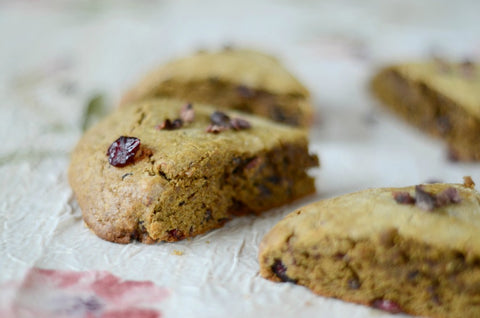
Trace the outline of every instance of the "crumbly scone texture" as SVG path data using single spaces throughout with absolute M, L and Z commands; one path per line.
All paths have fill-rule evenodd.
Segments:
M 184 124 L 182 128 L 171 130 L 157 129 L 166 119 L 175 120 L 186 102 L 169 99 L 143 101 L 130 107 L 118 109 L 86 133 L 73 151 L 69 171 L 69 180 L 82 211 L 84 220 L 90 229 L 103 239 L 120 243 L 127 243 L 133 240 L 149 243 L 160 241 L 175 241 L 202 233 L 220 226 L 237 214 L 258 213 L 315 192 L 314 180 L 307 174 L 307 169 L 318 165 L 318 158 L 308 153 L 308 139 L 305 130 L 275 123 L 265 119 L 231 111 L 227 112 L 232 118 L 239 117 L 248 121 L 252 128 L 243 130 L 230 129 L 216 133 L 205 132 L 210 123 L 210 116 L 215 109 L 205 105 L 193 104 L 195 115 L 193 122 Z M 141 144 L 132 163 L 120 168 L 111 165 L 106 154 L 108 148 L 119 136 L 139 137 Z
M 273 57 L 262 53 L 250 50 L 235 50 L 229 49 L 216 52 L 201 52 L 191 56 L 172 61 L 149 73 L 123 97 L 121 105 L 125 106 L 136 101 L 156 96 L 173 97 L 184 99 L 193 102 L 207 103 L 224 108 L 229 108 L 251 113 L 270 118 L 277 121 L 293 125 L 305 126 L 311 124 L 313 117 L 313 107 L 310 101 L 309 91 Z
M 480 226 L 480 194 L 469 184 L 424 184 L 423 189 L 434 196 L 450 188 L 456 189 L 460 202 L 452 203 L 427 211 L 414 204 L 397 203 L 394 193 L 403 192 L 415 196 L 415 187 L 371 189 L 313 203 L 291 213 L 278 223 L 264 238 L 260 245 L 259 258 L 261 275 L 269 280 L 293 282 L 307 287 L 317 294 L 384 309 L 431 317 L 466 318 L 480 317 L 480 237 L 478 233 Z
M 466 161 L 480 161 L 480 65 L 471 63 L 450 63 L 435 61 L 421 63 L 414 63 L 395 65 L 384 68 L 374 76 L 371 85 L 374 94 L 381 100 L 383 105 L 411 124 L 430 134 L 444 139 L 448 143 L 451 159 Z

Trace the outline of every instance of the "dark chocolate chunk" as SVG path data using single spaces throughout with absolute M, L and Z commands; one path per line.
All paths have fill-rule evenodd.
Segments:
M 287 271 L 287 267 L 282 263 L 282 261 L 277 259 L 271 267 L 271 268 L 274 274 L 284 282 L 287 282 L 296 283 L 297 281 L 287 276 L 286 271 Z
M 107 151 L 108 159 L 109 163 L 113 166 L 117 167 L 121 167 L 125 166 L 133 161 L 135 155 L 140 147 L 140 140 L 135 137 L 121 136 L 111 144 Z

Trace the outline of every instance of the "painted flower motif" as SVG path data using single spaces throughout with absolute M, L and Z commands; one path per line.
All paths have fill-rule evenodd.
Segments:
M 10 281 L 0 285 L 0 317 L 7 318 L 19 317 L 34 318 L 64 318 L 68 317 L 89 318 L 160 318 L 161 314 L 157 307 L 160 302 L 168 296 L 168 291 L 155 285 L 149 281 L 135 281 L 123 280 L 105 271 L 89 271 L 83 272 L 52 270 L 32 268 L 25 277 L 23 281 Z

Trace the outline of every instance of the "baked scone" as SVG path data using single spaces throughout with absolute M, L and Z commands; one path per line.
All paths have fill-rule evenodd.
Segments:
M 273 57 L 256 51 L 228 49 L 216 52 L 200 52 L 191 56 L 172 61 L 151 72 L 128 92 L 123 98 L 120 104 L 124 106 L 136 101 L 152 97 L 174 97 L 193 102 L 207 103 L 221 107 L 234 109 L 270 118 L 276 121 L 293 125 L 305 126 L 311 123 L 313 116 L 313 108 L 310 102 L 310 95 L 308 90 Z
M 318 165 L 318 157 L 309 154 L 307 133 L 302 129 L 279 124 L 266 119 L 230 111 L 225 114 L 205 105 L 191 104 L 171 99 L 144 100 L 129 107 L 118 109 L 87 132 L 73 151 L 69 171 L 69 180 L 76 196 L 86 225 L 102 239 L 120 243 L 127 243 L 134 239 L 147 243 L 159 241 L 175 241 L 196 235 L 221 226 L 237 214 L 258 213 L 315 192 L 314 181 L 307 173 L 307 169 Z
M 448 63 L 437 59 L 429 62 L 395 65 L 384 68 L 374 77 L 371 84 L 373 92 L 382 101 L 384 106 L 388 108 L 405 120 L 429 134 L 443 138 L 448 143 L 451 158 L 455 160 L 467 161 L 480 160 L 480 66 L 468 61 L 461 63 Z
M 467 177 L 464 184 L 426 184 L 414 187 L 371 189 L 321 201 L 308 205 L 293 212 L 280 221 L 264 238 L 260 245 L 259 258 L 261 275 L 269 280 L 291 282 L 306 286 L 317 294 L 375 307 L 394 313 L 402 312 L 429 317 L 468 318 L 480 317 L 480 195 L 474 188 L 473 182 Z

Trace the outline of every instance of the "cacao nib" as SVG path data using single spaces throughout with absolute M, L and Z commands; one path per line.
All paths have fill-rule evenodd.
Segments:
M 358 279 L 356 278 L 350 278 L 352 279 L 348 280 L 348 285 L 350 289 L 354 289 L 355 290 L 359 289 L 361 285 Z
M 384 299 L 375 299 L 371 304 L 372 307 L 382 310 L 386 311 L 393 314 L 402 313 L 403 311 L 399 305 L 393 301 Z
M 415 188 L 415 205 L 420 208 L 427 211 L 432 211 L 436 206 L 436 197 L 423 189 L 423 186 L 419 185 L 418 184 Z
M 215 111 L 215 112 L 211 114 L 210 118 L 211 124 L 219 126 L 230 127 L 230 117 L 224 113 L 219 111 Z
M 194 113 L 193 105 L 190 103 L 186 103 L 181 109 L 180 114 L 180 118 L 183 122 L 188 123 L 189 123 L 193 122 L 195 115 L 195 111 Z
M 181 231 L 177 229 L 174 229 L 167 232 L 169 237 L 172 238 L 177 239 L 175 240 L 180 240 L 185 238 L 185 236 Z
M 163 123 L 156 126 L 156 129 L 159 130 L 173 130 L 181 128 L 183 126 L 183 122 L 182 119 L 176 119 L 172 121 L 169 119 L 165 119 Z
M 236 130 L 242 130 L 251 128 L 251 124 L 247 120 L 240 118 L 233 118 L 230 123 L 231 123 L 232 128 Z
M 403 191 L 395 191 L 394 193 L 393 191 L 393 196 L 396 202 L 400 204 L 414 204 L 415 202 L 415 198 L 412 197 L 409 192 Z
M 117 167 L 121 167 L 125 166 L 133 161 L 135 155 L 140 147 L 140 140 L 135 137 L 121 136 L 110 145 L 107 152 L 108 160 L 111 165 Z
M 287 282 L 296 283 L 297 281 L 291 278 L 286 275 L 287 268 L 282 262 L 282 261 L 277 259 L 274 263 L 271 268 L 273 272 L 279 278 L 284 282 Z
M 211 124 L 206 128 L 206 132 L 213 133 L 219 133 L 221 132 L 229 129 L 229 127 L 222 126 L 218 125 Z
M 452 187 L 450 187 L 439 193 L 436 197 L 436 206 L 439 207 L 447 205 L 451 203 L 458 203 L 462 200 L 461 199 L 460 195 L 457 189 Z
M 238 85 L 240 86 L 237 86 L 236 90 L 239 96 L 246 99 L 253 98 L 255 95 L 255 91 L 252 89 L 248 87 L 243 85 Z

